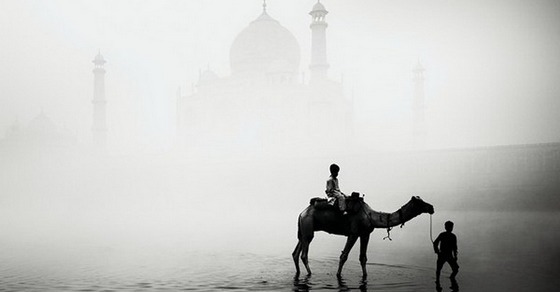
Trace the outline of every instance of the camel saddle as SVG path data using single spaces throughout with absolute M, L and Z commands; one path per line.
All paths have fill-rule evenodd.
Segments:
M 336 200 L 331 205 L 331 201 L 327 198 L 319 197 L 315 197 L 310 199 L 310 205 L 314 206 L 317 209 L 334 209 L 339 210 L 338 205 L 338 201 Z M 355 200 L 359 200 L 363 201 L 363 199 L 358 192 L 352 192 L 351 196 L 346 196 L 346 200 L 347 202 Z

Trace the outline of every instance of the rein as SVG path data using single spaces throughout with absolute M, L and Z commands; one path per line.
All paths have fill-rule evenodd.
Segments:
M 389 222 L 391 214 L 389 213 L 387 213 L 387 229 L 386 227 L 387 232 L 387 236 L 383 238 L 383 240 L 388 239 L 391 241 L 393 241 L 392 240 L 390 236 L 390 232 L 392 229 L 392 227 L 389 227 Z M 404 226 L 405 222 L 403 217 L 402 210 L 403 207 L 401 207 L 398 211 L 399 220 L 401 223 L 400 228 L 402 228 Z
M 387 236 L 382 239 L 384 240 L 388 238 L 391 242 L 392 240 L 390 236 L 390 232 L 392 229 L 392 227 L 389 227 L 389 224 L 390 214 L 387 214 Z
M 371 215 L 365 211 L 365 207 L 366 203 L 363 201 L 362 200 L 361 206 L 361 210 L 366 216 L 372 225 L 373 225 L 374 221 Z M 390 230 L 390 228 L 387 228 L 388 235 L 387 237 L 391 240 L 389 232 Z M 389 213 L 388 216 L 390 215 Z M 385 239 L 384 237 L 383 239 Z M 365 197 L 365 194 L 364 195 Z M 363 200 L 363 197 L 362 198 Z

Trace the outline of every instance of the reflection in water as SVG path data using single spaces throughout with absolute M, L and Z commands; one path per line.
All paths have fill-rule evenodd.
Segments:
M 452 284 L 450 288 L 451 288 L 453 292 L 459 291 L 459 287 L 457 282 L 455 278 L 453 278 L 455 277 L 451 278 L 451 284 Z
M 456 278 L 452 277 L 450 278 L 451 286 L 448 288 L 450 288 L 452 292 L 458 292 L 459 290 L 459 286 L 457 281 Z M 443 289 L 439 281 L 436 281 L 436 291 L 439 292 L 443 291 Z
M 346 282 L 341 276 L 337 276 L 338 283 L 338 287 L 339 291 L 349 291 L 349 289 L 347 285 L 346 286 Z
M 311 276 L 309 275 L 306 276 L 300 280 L 298 275 L 297 274 L 294 278 L 293 291 L 297 291 L 298 292 L 302 291 L 305 292 L 310 290 L 309 280 Z
M 335 275 L 337 266 L 339 241 L 317 240 L 315 249 L 319 255 L 313 259 L 314 274 L 310 277 L 303 275 L 294 279 L 294 263 L 289 255 L 292 250 L 291 243 L 277 239 L 289 238 L 290 234 L 280 233 L 272 243 L 270 236 L 254 237 L 252 227 L 234 231 L 244 235 L 240 243 L 248 243 L 250 238 L 256 243 L 242 246 L 259 252 L 240 251 L 239 245 L 221 246 L 219 240 L 203 241 L 208 247 L 201 251 L 202 245 L 197 244 L 194 231 L 185 231 L 168 234 L 142 229 L 142 237 L 130 235 L 122 240 L 116 228 L 99 223 L 90 225 L 75 218 L 67 228 L 75 227 L 92 232 L 71 240 L 55 232 L 66 231 L 57 225 L 50 226 L 43 215 L 35 221 L 28 218 L 20 224 L 7 224 L 9 218 L 21 218 L 22 214 L 0 212 L 1 225 L 0 248 L 0 291 L 58 291 L 101 290 L 124 291 L 138 290 L 147 291 L 214 291 L 234 288 L 245 291 L 394 291 L 434 291 L 434 256 L 424 229 L 407 227 L 418 232 L 401 232 L 402 237 L 390 243 L 382 241 L 383 233 L 378 231 L 376 248 L 370 250 L 370 257 L 374 259 L 368 266 L 370 273 L 367 279 L 362 279 L 362 271 L 356 258 L 346 267 L 344 277 L 339 282 Z M 550 251 L 555 249 L 553 243 L 557 243 L 560 214 L 538 213 L 505 214 L 471 213 L 458 213 L 453 216 L 464 226 L 473 226 L 462 230 L 464 269 L 460 276 L 462 291 L 557 291 L 560 285 L 551 260 L 559 258 L 554 254 L 550 258 L 536 257 L 527 251 L 534 248 L 534 238 L 525 238 L 522 231 L 530 227 L 529 222 L 546 222 L 536 235 Z M 29 221 L 46 230 L 45 235 L 19 239 L 34 230 L 25 229 L 24 223 Z M 521 242 L 518 253 L 508 250 L 500 253 L 501 257 L 495 255 L 496 239 L 503 250 L 508 248 L 508 242 Z M 449 269 L 444 268 L 441 281 L 442 291 L 459 291 L 458 285 L 450 290 Z M 499 236 L 485 236 L 503 229 L 512 229 L 518 233 L 506 233 Z M 261 245 L 283 250 L 278 251 L 258 250 Z M 533 273 L 522 273 L 519 264 L 532 269 Z M 229 244 L 238 237 L 222 235 Z M 284 222 L 287 215 L 278 213 L 278 222 Z M 197 224 L 193 214 L 189 222 Z M 121 227 L 131 227 L 123 221 Z M 449 214 L 439 215 L 447 219 Z M 508 265 L 508 269 L 503 269 L 504 263 Z M 491 221 L 494 225 L 482 224 Z M 133 223 L 141 220 L 135 217 Z
M 293 279 L 293 287 L 292 291 L 300 292 L 303 291 L 310 291 L 319 289 L 320 290 L 325 289 L 343 291 L 355 291 L 357 287 L 348 287 L 347 280 L 340 276 L 336 276 L 338 286 L 328 284 L 328 279 L 318 280 L 320 282 L 324 282 L 323 284 L 314 287 L 310 280 L 311 280 L 311 274 L 301 278 L 297 275 Z M 367 276 L 364 276 L 359 283 L 358 289 L 361 291 L 368 291 L 368 285 Z
M 337 276 L 338 283 L 338 287 L 339 291 L 351 291 L 351 290 L 346 283 L 346 280 L 341 276 Z M 367 276 L 362 276 L 359 287 L 359 290 L 363 292 L 368 290 L 367 285 L 368 287 Z
M 363 292 L 363 291 L 367 291 L 367 287 L 368 283 L 367 280 L 367 276 L 362 276 L 362 279 L 360 283 L 359 289 Z

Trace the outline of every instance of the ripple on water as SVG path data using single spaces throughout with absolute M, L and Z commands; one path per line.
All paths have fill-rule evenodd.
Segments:
M 51 272 L 43 273 L 30 269 L 21 268 L 15 269 L 3 269 L 4 276 L 0 288 L 10 291 L 103 291 L 107 292 L 128 291 L 204 291 L 225 290 L 248 291 L 305 291 L 316 290 L 363 291 L 367 290 L 382 291 L 431 291 L 431 270 L 410 266 L 389 265 L 378 263 L 370 264 L 370 277 L 364 281 L 361 276 L 361 269 L 358 263 L 350 262 L 345 266 L 343 279 L 337 279 L 335 274 L 338 263 L 338 258 L 313 259 L 311 263 L 314 274 L 309 277 L 304 276 L 295 278 L 292 258 L 241 254 L 229 254 L 225 256 L 216 255 L 208 257 L 188 255 L 188 261 L 177 260 L 175 264 L 131 265 L 115 266 L 93 265 L 73 269 L 73 273 L 64 269 L 52 272 L 57 267 L 50 267 Z

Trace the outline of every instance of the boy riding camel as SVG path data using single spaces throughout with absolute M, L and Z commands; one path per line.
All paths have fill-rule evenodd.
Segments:
M 327 196 L 333 200 L 337 199 L 340 210 L 344 212 L 346 208 L 345 199 L 345 195 L 340 191 L 337 177 L 340 170 L 339 166 L 335 164 L 330 164 L 330 172 L 331 174 L 326 183 L 326 190 L 325 192 Z

